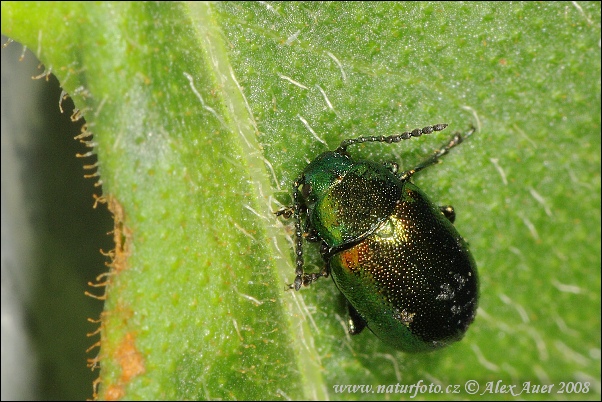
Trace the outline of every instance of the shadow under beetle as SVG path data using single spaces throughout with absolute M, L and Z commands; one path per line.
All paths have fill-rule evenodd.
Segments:
M 354 160 L 347 150 L 348 146 L 368 142 L 394 143 L 445 129 L 448 124 L 437 124 L 397 135 L 364 137 L 344 140 L 337 149 L 322 154 L 311 162 L 293 184 L 293 205 L 275 213 L 286 218 L 294 217 L 296 244 L 296 278 L 289 288 L 296 290 L 330 274 L 347 301 L 349 309 L 349 334 L 358 334 L 367 326 L 376 336 L 389 345 L 406 352 L 421 352 L 440 348 L 461 339 L 475 317 L 478 299 L 478 281 L 476 265 L 465 241 L 454 228 L 455 213 L 451 206 L 437 207 L 410 179 L 415 173 L 432 165 L 474 132 L 474 128 L 464 135 L 455 133 L 450 141 L 414 168 L 400 173 L 396 163 L 384 164 L 366 160 Z M 304 272 L 303 240 L 321 243 L 321 253 L 326 265 L 320 273 Z M 302 217 L 305 223 L 302 230 Z

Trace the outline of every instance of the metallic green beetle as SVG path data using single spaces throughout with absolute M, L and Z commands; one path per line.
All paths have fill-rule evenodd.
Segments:
M 473 133 L 474 128 L 464 135 L 455 134 L 448 143 L 415 168 L 399 173 L 395 163 L 384 164 L 365 160 L 355 161 L 346 150 L 349 145 L 367 142 L 392 143 L 443 130 L 448 124 L 438 124 L 391 136 L 362 137 L 343 141 L 336 150 L 323 153 L 311 162 L 293 184 L 293 206 L 280 210 L 275 214 L 294 218 L 296 242 L 296 278 L 289 288 L 298 290 L 322 277 L 332 276 L 338 288 L 349 302 L 349 333 L 357 334 L 367 327 L 384 342 L 404 352 L 421 352 L 440 348 L 461 339 L 475 317 L 478 299 L 478 281 L 476 265 L 466 243 L 453 226 L 455 215 L 452 206 L 436 207 L 419 188 L 410 181 L 413 174 L 433 164 Z M 321 242 L 325 268 L 319 273 L 304 272 L 303 245 L 304 240 Z M 306 221 L 302 231 L 302 218 Z

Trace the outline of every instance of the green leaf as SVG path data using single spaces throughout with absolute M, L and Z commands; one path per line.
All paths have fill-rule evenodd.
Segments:
M 413 395 L 337 391 L 336 385 L 356 385 L 437 384 L 439 389 L 413 389 L 421 399 L 472 398 L 464 384 L 475 379 L 482 399 L 515 399 L 507 393 L 494 392 L 497 380 L 517 386 L 555 384 L 551 393 L 520 393 L 523 399 L 600 399 L 600 4 L 596 3 L 41 3 L 2 2 L 2 33 L 29 46 L 57 77 L 85 116 L 99 159 L 103 191 L 117 215 L 117 246 L 102 326 L 101 397 L 136 399 L 337 399 L 408 398 Z M 470 242 L 481 280 L 480 310 L 464 341 L 431 354 L 407 355 L 386 347 L 367 331 L 351 339 L 345 332 L 345 306 L 334 285 L 325 279 L 300 292 L 284 292 L 284 285 L 293 279 L 292 227 L 271 213 L 290 202 L 290 184 L 309 160 L 347 138 L 395 133 L 444 121 L 449 131 L 394 145 L 364 145 L 355 150 L 364 157 L 412 166 L 456 131 L 475 125 L 480 131 L 437 166 L 420 173 L 415 182 L 437 202 L 456 206 L 458 231 Z M 317 271 L 322 265 L 317 249 L 307 246 L 308 266 Z

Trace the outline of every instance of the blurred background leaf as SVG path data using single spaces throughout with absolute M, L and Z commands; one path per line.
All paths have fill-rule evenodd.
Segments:
M 233 399 L 312 398 L 351 399 L 400 398 L 390 394 L 336 392 L 335 384 L 378 385 L 429 383 L 460 386 L 458 394 L 424 392 L 422 399 L 467 399 L 466 380 L 477 380 L 481 399 L 511 399 L 510 394 L 482 393 L 490 380 L 514 384 L 556 384 L 551 394 L 520 394 L 523 399 L 600 399 L 600 3 L 312 3 L 94 4 L 2 2 L 2 33 L 28 46 L 60 82 L 84 114 L 99 158 L 103 193 L 118 199 L 126 258 L 111 277 L 103 324 L 101 398 Z M 358 146 L 357 154 L 377 160 L 397 160 L 402 167 L 414 164 L 447 139 L 451 132 L 475 125 L 481 130 L 438 166 L 421 173 L 415 180 L 437 203 L 454 205 L 458 215 L 456 226 L 469 242 L 479 268 L 482 295 L 477 318 L 462 342 L 436 353 L 408 356 L 385 347 L 369 331 L 353 338 L 345 336 L 345 306 L 333 284 L 326 280 L 298 293 L 282 291 L 293 278 L 292 227 L 280 223 L 270 212 L 290 202 L 290 183 L 309 160 L 348 137 L 394 133 L 439 122 L 451 124 L 447 132 L 392 146 Z M 320 269 L 319 252 L 308 246 L 308 266 Z M 559 393 L 562 382 L 580 386 Z

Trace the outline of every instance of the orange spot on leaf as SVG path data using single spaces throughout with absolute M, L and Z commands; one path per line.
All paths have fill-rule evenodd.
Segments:
M 142 354 L 137 350 L 134 335 L 128 332 L 117 349 L 116 354 L 116 359 L 122 369 L 121 378 L 121 382 L 127 383 L 133 378 L 145 372 L 144 360 Z

